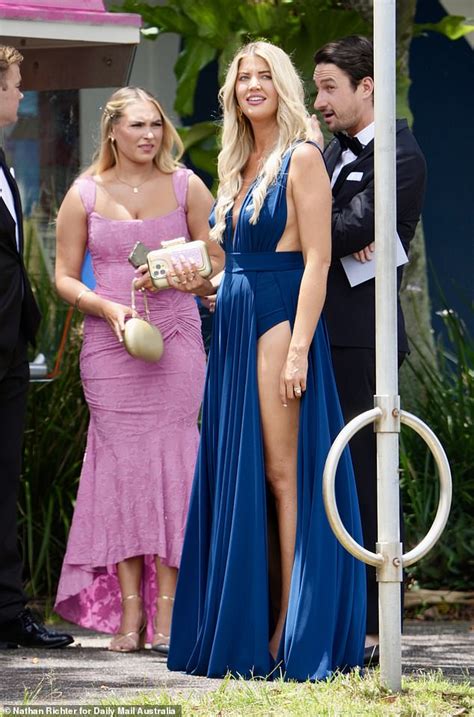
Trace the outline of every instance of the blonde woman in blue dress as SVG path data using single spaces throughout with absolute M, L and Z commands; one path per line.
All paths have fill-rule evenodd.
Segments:
M 226 254 L 225 273 L 218 292 L 202 416 L 202 431 L 173 616 L 168 668 L 216 678 L 227 673 L 268 676 L 277 664 L 286 677 L 300 680 L 326 678 L 332 671 L 362 664 L 365 628 L 364 569 L 336 541 L 327 520 L 322 501 L 322 471 L 329 447 L 342 425 L 322 312 L 331 253 L 331 196 L 329 182 L 321 153 L 310 140 L 309 118 L 305 109 L 302 84 L 288 56 L 280 48 L 265 42 L 254 42 L 239 51 L 232 62 L 220 95 L 223 109 L 222 149 L 219 156 L 219 189 L 212 217 L 211 238 L 223 244 Z M 341 461 L 337 480 L 338 506 L 347 528 L 360 540 L 360 521 L 351 461 L 347 452 Z M 209 294 L 209 284 L 196 276 L 193 266 L 176 267 L 180 290 Z M 276 541 L 269 540 L 272 515 L 276 520 Z M 280 578 L 269 578 L 271 562 L 276 562 Z

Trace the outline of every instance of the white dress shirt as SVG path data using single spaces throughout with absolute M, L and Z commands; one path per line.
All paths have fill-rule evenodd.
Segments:
M 19 251 L 19 240 L 18 225 L 14 202 L 13 195 L 2 167 L 0 167 L 0 197 L 4 202 L 15 223 L 15 233 L 16 243 Z

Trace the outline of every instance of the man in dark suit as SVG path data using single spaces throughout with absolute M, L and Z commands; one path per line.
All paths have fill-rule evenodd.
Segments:
M 17 186 L 6 164 L 3 151 L 0 147 L 0 649 L 19 646 L 34 647 L 61 647 L 73 642 L 72 636 L 50 631 L 25 607 L 27 600 L 22 587 L 22 565 L 17 542 L 17 502 L 21 465 L 22 445 L 26 411 L 26 401 L 29 378 L 29 366 L 27 356 L 27 342 L 33 343 L 40 319 L 40 314 L 31 289 L 22 259 L 23 241 L 21 204 Z M 20 72 L 21 54 L 13 48 L 0 45 L 0 128 L 16 122 L 19 103 L 23 96 L 20 90 L 21 77 Z
M 334 136 L 324 153 L 333 191 L 332 232 L 332 261 L 328 279 L 326 301 L 324 311 L 330 339 L 334 370 L 343 412 L 346 422 L 373 406 L 375 391 L 375 279 L 351 286 L 340 259 L 351 255 L 359 262 L 372 261 L 374 254 L 374 113 L 373 46 L 366 37 L 352 36 L 327 44 L 316 52 L 314 78 L 317 90 L 315 107 Z M 424 194 L 426 169 L 424 157 L 405 120 L 398 120 L 396 126 L 397 232 L 407 253 L 419 219 Z M 376 461 L 376 440 L 372 425 L 358 432 L 350 444 L 358 491 L 365 546 L 374 552 L 377 538 Z M 373 655 L 378 641 L 378 602 L 375 568 L 367 568 L 368 602 L 366 656 Z M 401 307 L 398 301 L 398 337 L 399 367 L 409 349 Z M 401 282 L 402 271 L 398 268 L 398 290 Z M 315 140 L 323 147 L 322 133 Z

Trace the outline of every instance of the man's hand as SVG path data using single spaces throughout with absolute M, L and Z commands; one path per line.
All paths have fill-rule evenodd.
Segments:
M 368 245 L 359 251 L 352 254 L 354 258 L 362 263 L 366 263 L 367 261 L 371 261 L 374 257 L 375 245 L 373 241 L 372 243 Z
M 310 120 L 311 139 L 318 145 L 322 152 L 324 149 L 324 137 L 320 125 L 319 121 L 316 115 L 312 114 Z

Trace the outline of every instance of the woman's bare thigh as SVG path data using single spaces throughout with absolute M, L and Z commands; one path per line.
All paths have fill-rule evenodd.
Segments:
M 264 448 L 265 465 L 268 470 L 276 469 L 279 473 L 286 468 L 294 473 L 295 481 L 296 477 L 297 447 L 299 418 L 299 399 L 287 400 L 287 408 L 282 405 L 279 392 L 280 374 L 287 356 L 291 335 L 289 322 L 285 321 L 274 326 L 261 336 L 258 341 L 257 355 L 258 386 Z

